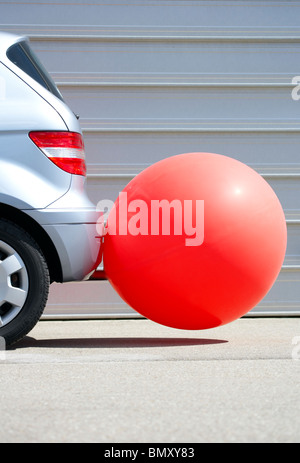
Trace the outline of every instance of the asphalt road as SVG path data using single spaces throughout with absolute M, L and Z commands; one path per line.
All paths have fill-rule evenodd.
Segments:
M 287 443 L 300 441 L 300 318 L 244 318 L 228 325 L 211 330 L 193 332 L 173 330 L 142 319 L 132 320 L 65 321 L 41 321 L 28 337 L 8 351 L 0 350 L 0 419 L 0 443 L 37 442 L 167 443 L 238 442 L 258 442 Z

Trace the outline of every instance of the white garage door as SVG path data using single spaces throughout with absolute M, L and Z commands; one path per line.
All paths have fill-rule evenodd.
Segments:
M 300 2 L 261 0 L 254 1 L 142 0 L 96 0 L 85 2 L 79 0 L 27 1 L 0 1 L 0 29 L 28 35 L 35 50 L 58 84 L 67 102 L 79 115 L 85 138 L 88 167 L 88 189 L 91 200 L 114 199 L 132 177 L 149 165 L 165 157 L 185 152 L 206 151 L 227 155 L 241 160 L 262 174 L 278 195 L 286 215 L 288 230 L 288 248 L 285 262 L 277 282 L 268 295 L 251 313 L 259 315 L 300 314 L 300 121 L 300 103 L 294 77 L 300 74 L 300 29 L 299 24 Z M 135 312 L 123 303 L 106 281 L 53 285 L 45 317 L 136 316 Z

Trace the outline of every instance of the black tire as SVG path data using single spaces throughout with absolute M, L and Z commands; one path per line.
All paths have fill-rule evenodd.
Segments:
M 0 337 L 4 338 L 7 346 L 11 345 L 20 340 L 30 332 L 39 320 L 44 310 L 48 299 L 50 280 L 48 267 L 43 254 L 36 242 L 26 231 L 8 220 L 0 219 Z

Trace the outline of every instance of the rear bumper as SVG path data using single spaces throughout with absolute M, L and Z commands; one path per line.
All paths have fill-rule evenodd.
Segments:
M 89 278 L 99 265 L 102 259 L 102 238 L 97 232 L 96 223 L 74 223 L 72 224 L 61 224 L 43 225 L 43 227 L 50 237 L 56 248 L 61 261 L 63 277 L 63 282 L 74 281 L 81 281 Z
M 73 176 L 70 189 L 65 195 L 44 209 L 40 209 L 26 210 L 26 213 L 42 226 L 52 241 L 60 258 L 63 282 L 76 281 L 81 281 L 88 278 L 91 274 L 100 264 L 102 257 L 102 237 L 97 228 L 97 223 L 100 213 L 90 201 L 86 194 L 84 186 L 85 178 L 78 176 Z

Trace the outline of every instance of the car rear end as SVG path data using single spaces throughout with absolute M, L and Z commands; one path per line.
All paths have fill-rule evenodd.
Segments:
M 0 118 L 0 139 L 2 147 L 0 155 L 2 177 L 0 181 L 0 201 L 18 209 L 31 218 L 43 228 L 54 244 L 61 264 L 61 282 L 87 279 L 97 266 L 101 257 L 101 238 L 96 229 L 98 214 L 94 205 L 90 201 L 85 190 L 86 170 L 84 144 L 78 119 L 67 105 L 51 78 L 31 49 L 27 39 L 8 34 L 1 34 L 0 72 L 3 96 L 1 103 L 5 117 Z
M 32 51 L 26 38 L 0 32 L 0 244 L 0 336 L 10 345 L 25 336 L 39 320 L 47 301 L 50 282 L 79 281 L 90 278 L 100 263 L 102 237 L 97 230 L 98 213 L 88 197 L 85 189 L 86 171 L 84 144 L 78 119 L 66 104 L 51 78 Z

